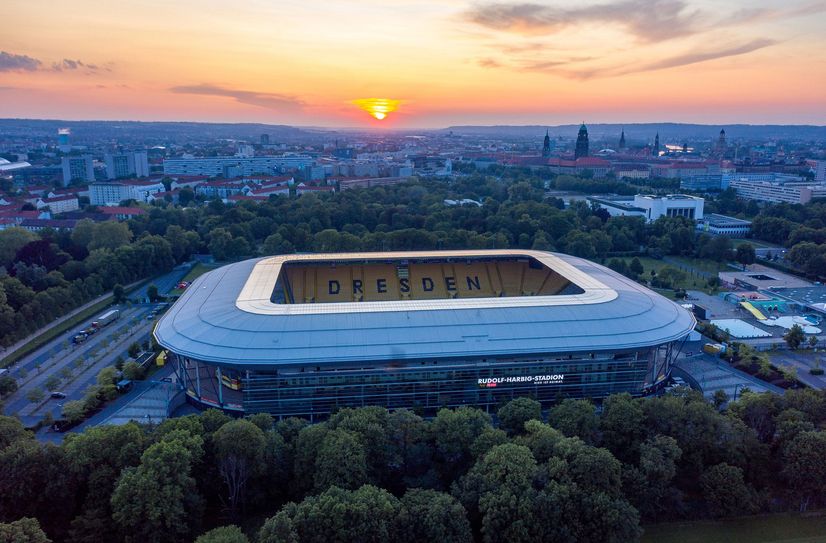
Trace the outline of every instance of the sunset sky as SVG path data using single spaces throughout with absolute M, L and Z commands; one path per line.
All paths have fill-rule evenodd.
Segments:
M 582 121 L 597 122 L 803 123 L 826 124 L 826 0 L 747 1 L 643 0 L 559 1 L 369 0 L 365 1 L 257 0 L 91 1 L 4 0 L 0 42 L 0 117 L 258 122 L 314 126 L 444 127 L 453 124 L 558 124 Z M 371 97 L 398 101 L 397 110 L 379 122 L 358 105 Z

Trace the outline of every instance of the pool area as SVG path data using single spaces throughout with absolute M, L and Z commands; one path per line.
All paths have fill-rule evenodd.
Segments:
M 768 326 L 778 326 L 786 329 L 790 329 L 795 325 L 799 325 L 806 334 L 820 334 L 822 330 L 805 317 L 799 316 L 783 316 L 779 317 L 771 317 L 762 323 Z
M 726 331 L 734 338 L 739 339 L 745 339 L 771 337 L 772 334 L 739 319 L 720 319 L 709 321 L 721 330 Z M 767 323 L 770 321 L 762 321 Z

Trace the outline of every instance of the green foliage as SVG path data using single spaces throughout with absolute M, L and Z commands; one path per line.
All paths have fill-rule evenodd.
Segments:
M 337 487 L 332 487 L 318 496 L 309 497 L 297 504 L 289 504 L 276 515 L 265 522 L 258 536 L 258 543 L 315 542 L 324 542 L 335 541 L 348 542 L 381 543 L 393 540 L 395 535 L 395 525 L 400 509 L 400 501 L 386 491 L 372 486 L 366 485 L 356 490 L 344 490 Z
M 18 388 L 17 382 L 14 378 L 9 375 L 3 375 L 0 379 L 0 399 L 1 399 L 15 392 Z
M 264 457 L 266 443 L 264 434 L 261 429 L 248 420 L 241 419 L 229 422 L 220 427 L 212 436 L 213 451 L 218 464 L 219 472 L 227 485 L 228 497 L 231 512 L 234 517 L 245 501 L 247 485 L 250 479 L 265 471 Z
M 194 462 L 203 455 L 201 438 L 180 431 L 178 436 L 153 444 L 142 454 L 139 466 L 125 469 L 119 478 L 111 497 L 112 517 L 127 542 L 137 541 L 175 542 L 191 535 L 196 529 L 202 506 L 202 501 L 192 474 Z
M 541 405 L 538 401 L 525 397 L 521 397 L 510 401 L 497 411 L 497 415 L 500 427 L 510 434 L 516 434 L 524 432 L 524 424 L 529 420 L 541 420 Z
M 723 463 L 711 467 L 701 476 L 700 484 L 711 515 L 717 517 L 735 516 L 753 512 L 754 504 L 754 495 L 745 483 L 743 469 Z
M 798 324 L 794 324 L 783 336 L 785 341 L 790 349 L 795 350 L 802 344 L 805 339 L 805 334 L 802 327 Z
M 195 543 L 249 543 L 249 540 L 239 527 L 233 525 L 216 528 L 211 530 L 198 537 L 195 541 Z
M 0 523 L 0 542 L 5 543 L 51 543 L 51 541 L 42 530 L 37 520 L 33 518 L 23 518 L 10 523 Z
M 599 421 L 595 407 L 589 400 L 580 400 L 566 399 L 549 411 L 548 420 L 549 424 L 567 436 L 577 436 L 589 443 L 596 443 Z

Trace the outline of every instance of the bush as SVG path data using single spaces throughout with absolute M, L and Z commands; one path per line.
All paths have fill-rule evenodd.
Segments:
M 141 380 L 144 376 L 144 372 L 140 365 L 133 361 L 129 361 L 123 365 L 122 374 L 124 379 L 135 380 Z
M 70 423 L 76 423 L 82 421 L 86 412 L 84 402 L 76 400 L 67 402 L 63 405 L 63 417 Z

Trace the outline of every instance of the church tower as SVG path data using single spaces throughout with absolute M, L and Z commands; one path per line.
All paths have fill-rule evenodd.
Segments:
M 721 129 L 720 131 L 718 140 L 715 151 L 721 156 L 725 154 L 727 148 L 726 133 L 724 129 Z
M 652 153 L 654 157 L 658 157 L 659 155 L 660 149 L 659 134 L 657 133 L 655 137 L 654 144 L 653 152 Z
M 589 141 L 587 128 L 583 122 L 579 130 L 576 142 L 575 151 L 575 159 L 589 156 Z
M 544 138 L 542 153 L 542 158 L 546 158 L 550 157 L 551 148 L 550 147 L 550 140 L 549 133 L 546 129 L 546 134 Z
M 618 144 L 619 149 L 625 149 L 626 145 L 625 135 L 624 133 L 624 129 L 622 129 L 621 136 L 619 142 L 619 146 Z

